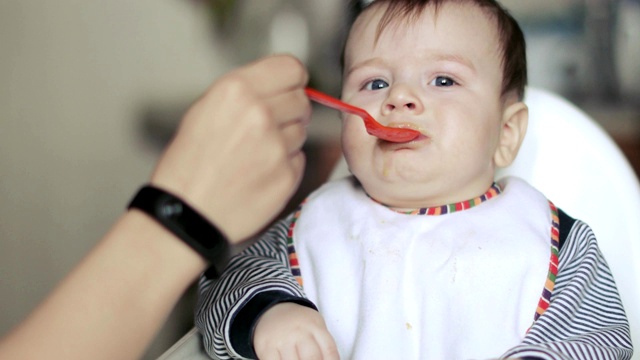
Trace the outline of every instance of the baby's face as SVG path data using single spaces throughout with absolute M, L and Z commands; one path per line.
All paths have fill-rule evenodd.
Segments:
M 499 139 L 504 106 L 501 95 L 502 75 L 501 58 L 496 26 L 486 14 L 473 5 L 448 3 L 440 7 L 437 16 L 430 5 L 415 23 L 405 19 L 389 24 L 375 43 L 376 29 L 387 5 L 373 5 L 359 17 L 351 31 L 345 53 L 345 69 L 342 99 L 365 109 L 384 125 L 413 128 L 422 132 L 426 137 L 409 143 L 397 144 L 382 141 L 367 134 L 360 118 L 344 115 L 342 139 L 344 153 L 351 170 L 371 196 L 384 203 L 401 208 L 413 208 L 446 204 L 473 198 L 485 192 L 492 183 L 495 169 L 493 158 Z

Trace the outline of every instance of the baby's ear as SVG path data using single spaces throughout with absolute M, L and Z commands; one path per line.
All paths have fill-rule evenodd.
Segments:
M 525 103 L 519 101 L 507 106 L 503 113 L 502 123 L 498 146 L 494 155 L 494 162 L 497 167 L 507 167 L 514 161 L 525 136 L 528 124 L 528 108 Z

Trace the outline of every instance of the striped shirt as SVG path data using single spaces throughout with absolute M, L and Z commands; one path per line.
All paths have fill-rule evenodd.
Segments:
M 545 309 L 524 337 L 521 344 L 505 352 L 503 358 L 576 359 L 629 359 L 632 353 L 628 322 L 613 279 L 605 260 L 599 250 L 593 233 L 587 225 L 571 218 L 559 210 L 559 244 L 557 277 L 549 295 L 550 302 L 543 305 Z M 274 302 L 291 301 L 313 307 L 306 299 L 301 286 L 292 274 L 289 243 L 290 231 L 297 216 L 293 214 L 272 227 L 252 246 L 239 256 L 234 257 L 220 280 L 213 280 L 204 275 L 200 281 L 199 299 L 196 314 L 196 325 L 202 334 L 207 352 L 222 359 L 254 357 L 247 326 L 254 321 L 251 317 L 260 315 L 245 310 L 258 304 L 258 310 Z

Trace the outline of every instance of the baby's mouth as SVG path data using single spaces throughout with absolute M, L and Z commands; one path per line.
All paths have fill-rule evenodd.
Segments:
M 420 135 L 416 138 L 409 141 L 406 143 L 411 143 L 425 140 L 430 138 L 429 137 L 425 130 L 421 128 L 417 125 L 413 123 L 405 122 L 397 122 L 395 123 L 391 123 L 386 126 L 397 128 L 405 128 L 413 130 L 420 132 Z

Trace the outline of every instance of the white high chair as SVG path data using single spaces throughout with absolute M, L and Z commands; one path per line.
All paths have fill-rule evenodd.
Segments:
M 543 90 L 528 88 L 525 100 L 529 107 L 529 128 L 518 157 L 512 166 L 500 171 L 497 178 L 509 175 L 519 176 L 540 190 L 557 206 L 573 217 L 587 222 L 595 233 L 601 250 L 605 256 L 616 280 L 621 297 L 626 309 L 631 328 L 633 344 L 640 347 L 640 184 L 630 165 L 620 150 L 608 135 L 590 118 L 575 106 L 558 96 Z M 161 356 L 161 360 L 198 359 L 209 359 L 202 348 L 200 333 L 194 328 Z M 345 176 L 349 173 L 345 161 L 341 160 L 333 171 L 331 179 Z M 631 359 L 640 360 L 640 348 Z

